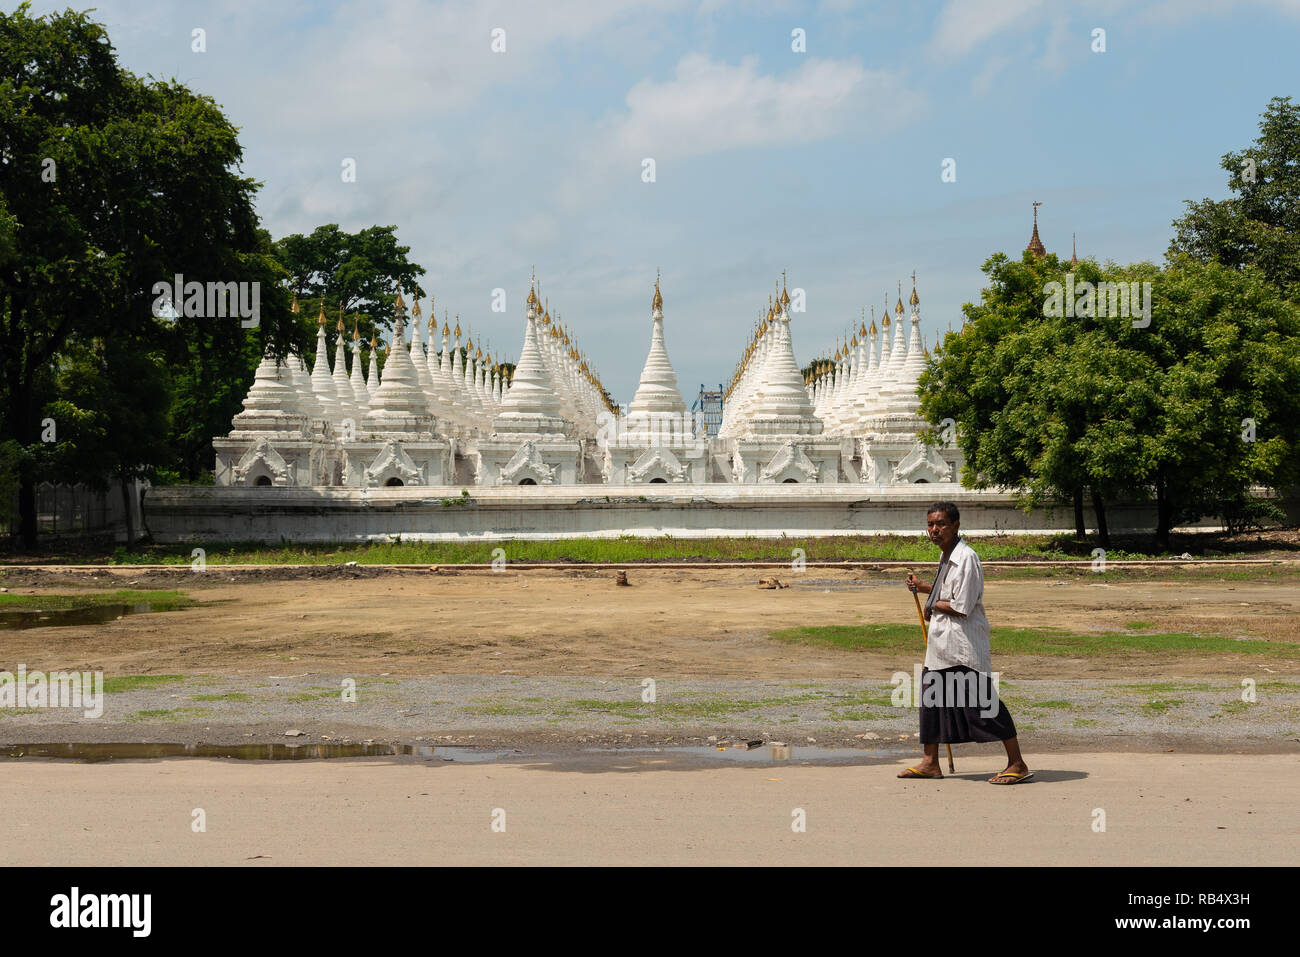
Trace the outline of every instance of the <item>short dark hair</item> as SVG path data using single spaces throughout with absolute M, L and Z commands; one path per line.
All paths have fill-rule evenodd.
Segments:
M 938 512 L 943 513 L 949 521 L 955 523 L 959 521 L 960 515 L 958 508 L 953 502 L 935 502 L 927 510 L 927 515 Z

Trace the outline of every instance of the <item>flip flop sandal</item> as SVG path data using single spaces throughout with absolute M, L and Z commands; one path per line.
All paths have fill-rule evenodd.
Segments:
M 902 779 L 942 779 L 943 775 L 929 775 L 921 773 L 915 768 L 906 768 L 907 773 L 901 776 Z
M 1004 786 L 1019 784 L 1033 777 L 1034 772 L 1032 770 L 1022 774 L 1004 771 L 996 775 L 989 783 Z M 1006 783 L 1000 783 L 1000 779 L 1008 779 Z

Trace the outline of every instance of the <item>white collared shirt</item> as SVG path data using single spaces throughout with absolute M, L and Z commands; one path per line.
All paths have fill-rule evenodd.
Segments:
M 959 537 L 948 559 L 949 566 L 937 589 L 937 601 L 945 601 L 964 618 L 934 609 L 930 618 L 925 668 L 932 670 L 963 665 L 985 673 L 991 672 L 990 629 L 983 605 L 984 578 L 980 561 L 974 550 Z

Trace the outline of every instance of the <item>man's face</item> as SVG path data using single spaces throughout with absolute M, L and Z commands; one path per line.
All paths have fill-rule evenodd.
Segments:
M 937 545 L 945 552 L 951 549 L 957 540 L 959 522 L 951 522 L 943 512 L 932 512 L 927 515 L 927 531 L 933 543 Z

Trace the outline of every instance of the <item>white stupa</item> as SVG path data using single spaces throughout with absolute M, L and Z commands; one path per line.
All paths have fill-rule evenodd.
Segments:
M 572 437 L 573 425 L 561 416 L 561 404 L 542 353 L 538 301 L 534 284 L 526 301 L 524 342 L 511 386 L 491 424 L 491 433 L 477 440 L 478 464 L 476 479 L 478 484 L 503 485 L 544 485 L 576 483 L 581 463 L 581 444 Z
M 665 344 L 663 302 L 659 279 L 656 279 L 652 301 L 650 348 L 627 416 L 613 429 L 606 430 L 602 438 L 605 449 L 603 468 L 605 480 L 612 484 L 698 483 L 707 482 L 708 440 L 693 436 L 686 408 Z M 607 412 L 603 421 L 610 422 L 612 418 Z
M 255 372 L 254 380 L 239 412 L 232 419 L 232 430 L 226 437 L 213 439 L 216 456 L 215 483 L 219 485 L 257 486 L 289 486 L 311 484 L 312 437 L 308 419 L 300 410 L 298 393 L 293 381 L 293 372 L 286 360 L 277 361 L 268 346 Z

